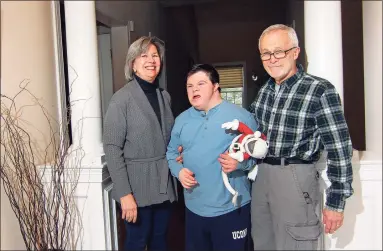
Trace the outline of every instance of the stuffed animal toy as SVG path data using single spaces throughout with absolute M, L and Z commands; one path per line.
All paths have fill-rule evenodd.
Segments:
M 237 130 L 240 134 L 234 138 L 229 148 L 229 155 L 233 158 L 240 162 L 248 159 L 251 157 L 258 159 L 262 159 L 265 158 L 268 152 L 268 143 L 265 135 L 258 131 L 252 132 L 254 131 L 245 124 L 236 119 L 232 120 L 234 121 L 223 123 L 221 127 L 230 130 Z M 228 179 L 227 174 L 222 171 L 222 175 L 225 186 L 233 196 L 232 204 L 236 205 L 237 198 L 238 196 L 238 192 L 234 190 L 230 184 Z M 248 178 L 253 181 L 255 180 L 258 170 L 258 166 L 256 165 L 249 171 Z

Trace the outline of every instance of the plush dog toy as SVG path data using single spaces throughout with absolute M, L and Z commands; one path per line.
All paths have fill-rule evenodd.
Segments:
M 234 138 L 229 148 L 229 155 L 233 158 L 240 162 L 247 159 L 251 157 L 258 159 L 262 159 L 266 157 L 268 150 L 268 143 L 265 135 L 258 131 L 254 132 L 245 124 L 241 122 L 236 119 L 232 120 L 234 121 L 223 123 L 221 127 L 230 130 L 237 130 L 240 134 Z M 238 196 L 238 192 L 234 190 L 230 184 L 228 179 L 227 174 L 222 171 L 222 175 L 225 186 L 233 196 L 232 204 L 236 205 L 237 198 Z M 258 167 L 256 164 L 250 171 L 248 175 L 249 179 L 254 181 L 256 177 L 258 171 Z

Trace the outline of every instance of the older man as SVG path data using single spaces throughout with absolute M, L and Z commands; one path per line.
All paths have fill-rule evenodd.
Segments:
M 252 234 L 255 250 L 275 249 L 294 250 L 313 250 L 317 248 L 318 239 L 322 231 L 321 221 L 315 211 L 319 198 L 319 174 L 315 167 L 323 149 L 328 152 L 327 161 L 327 175 L 332 184 L 327 190 L 327 198 L 325 207 L 323 211 L 323 221 L 326 233 L 333 233 L 343 224 L 343 212 L 345 205 L 345 200 L 354 193 L 351 185 L 353 176 L 351 163 L 352 147 L 347 125 L 343 113 L 340 98 L 334 86 L 327 80 L 305 73 L 301 65 L 297 65 L 296 61 L 300 52 L 296 32 L 291 28 L 284 25 L 272 25 L 263 32 L 259 40 L 259 48 L 262 62 L 265 69 L 271 77 L 259 92 L 255 101 L 251 106 L 251 110 L 254 114 L 262 132 L 267 135 L 269 142 L 269 153 L 259 166 L 258 176 L 252 188 Z

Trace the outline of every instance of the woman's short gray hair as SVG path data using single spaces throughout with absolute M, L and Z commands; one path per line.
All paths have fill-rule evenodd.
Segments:
M 142 36 L 131 44 L 128 50 L 126 58 L 125 66 L 124 68 L 126 80 L 129 81 L 133 79 L 133 63 L 135 59 L 148 50 L 149 45 L 154 45 L 157 49 L 160 57 L 161 65 L 161 70 L 162 68 L 165 48 L 164 47 L 164 42 L 158 38 L 154 37 Z M 161 71 L 160 69 L 160 73 L 161 75 Z
M 286 31 L 292 43 L 292 46 L 297 47 L 299 47 L 299 43 L 297 35 L 294 29 L 291 27 L 281 24 L 276 24 L 270 26 L 264 30 L 259 39 L 259 49 L 261 49 L 260 46 L 261 39 L 267 34 L 273 31 L 280 30 Z

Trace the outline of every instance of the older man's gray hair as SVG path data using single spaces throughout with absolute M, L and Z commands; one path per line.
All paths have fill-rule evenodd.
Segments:
M 299 47 L 299 44 L 297 35 L 294 29 L 291 27 L 281 24 L 276 24 L 270 26 L 264 30 L 259 39 L 259 50 L 261 50 L 260 46 L 260 42 L 263 37 L 267 34 L 273 31 L 280 30 L 286 31 L 292 43 L 292 46 L 297 47 Z
M 158 38 L 157 37 L 153 37 L 143 36 L 138 39 L 131 44 L 128 50 L 126 58 L 125 66 L 124 68 L 126 80 L 129 81 L 133 79 L 133 64 L 134 60 L 142 54 L 146 52 L 147 52 L 149 46 L 152 44 L 157 48 L 160 57 L 161 65 L 161 70 L 162 68 L 163 61 L 164 55 L 164 42 Z

